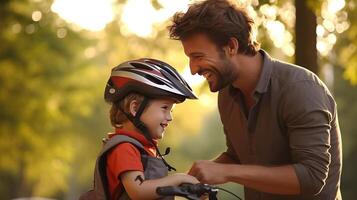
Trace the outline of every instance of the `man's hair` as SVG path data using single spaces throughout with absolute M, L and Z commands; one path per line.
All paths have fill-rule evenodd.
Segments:
M 130 113 L 130 103 L 134 100 L 136 100 L 138 103 L 138 107 L 143 102 L 144 98 L 144 96 L 140 94 L 134 93 L 129 93 L 125 98 L 118 102 L 113 102 L 110 111 L 110 120 L 113 127 L 121 127 L 122 123 L 123 123 L 128 120 L 128 119 L 125 114 L 120 110 L 122 110 L 127 113 Z M 147 107 L 149 105 L 148 103 Z
M 206 1 L 195 3 L 191 5 L 186 13 L 178 12 L 173 16 L 172 25 L 168 27 L 170 34 L 170 38 L 178 40 L 183 40 L 197 33 L 204 33 L 220 48 L 228 44 L 231 37 L 233 37 L 237 39 L 239 43 L 239 48 L 238 52 L 248 55 L 255 55 L 260 47 L 259 43 L 254 40 L 252 32 L 254 22 L 252 18 L 250 18 L 244 9 L 239 7 L 228 0 L 206 0 Z

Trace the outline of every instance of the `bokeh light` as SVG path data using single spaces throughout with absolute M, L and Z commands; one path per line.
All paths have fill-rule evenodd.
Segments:
M 112 6 L 113 0 L 77 0 L 73 1 L 69 0 L 55 0 L 51 8 L 52 11 L 59 14 L 62 18 L 71 23 L 77 24 L 83 28 L 93 31 L 99 31 L 103 29 L 105 25 L 112 21 L 114 16 Z

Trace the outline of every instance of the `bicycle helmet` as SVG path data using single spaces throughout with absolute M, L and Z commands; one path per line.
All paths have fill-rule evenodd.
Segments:
M 132 92 L 136 92 L 152 98 L 161 97 L 170 97 L 177 99 L 177 103 L 183 102 L 186 98 L 193 99 L 197 99 L 197 98 L 188 84 L 174 68 L 166 63 L 155 59 L 147 58 L 140 59 L 125 62 L 112 69 L 111 75 L 107 83 L 105 90 L 104 97 L 107 102 L 114 102 L 119 101 L 125 97 L 128 94 Z

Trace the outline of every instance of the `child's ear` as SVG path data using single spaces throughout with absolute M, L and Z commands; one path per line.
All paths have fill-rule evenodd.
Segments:
M 129 107 L 130 113 L 132 116 L 135 116 L 138 108 L 138 102 L 136 100 L 132 100 L 130 103 Z

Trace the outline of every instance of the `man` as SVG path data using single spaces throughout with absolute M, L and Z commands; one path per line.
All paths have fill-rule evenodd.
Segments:
M 226 138 L 227 150 L 212 161 L 196 161 L 188 173 L 195 176 L 202 182 L 212 184 L 220 184 L 228 182 L 235 182 L 245 186 L 245 200 L 296 199 L 318 199 L 329 200 L 342 199 L 339 188 L 342 162 L 341 141 L 335 102 L 327 88 L 317 76 L 306 69 L 271 58 L 264 50 L 259 50 L 259 44 L 252 38 L 252 28 L 254 21 L 248 16 L 244 10 L 225 0 L 209 0 L 200 2 L 191 5 L 186 13 L 176 13 L 173 18 L 173 24 L 169 27 L 170 37 L 181 41 L 186 55 L 189 57 L 191 73 L 204 76 L 208 82 L 211 92 L 219 91 L 218 106 Z

